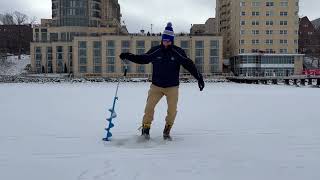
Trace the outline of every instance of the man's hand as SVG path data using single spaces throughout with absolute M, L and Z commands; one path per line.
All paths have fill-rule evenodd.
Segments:
M 200 90 L 200 91 L 204 91 L 203 90 L 205 86 L 205 84 L 202 76 L 200 76 L 200 79 L 198 81 L 198 86 Z
M 129 57 L 134 54 L 130 53 L 121 53 L 119 57 L 121 58 L 119 59 L 126 60 L 126 59 L 129 60 Z

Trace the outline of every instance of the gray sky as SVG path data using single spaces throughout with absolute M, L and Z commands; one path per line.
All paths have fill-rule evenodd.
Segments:
M 128 27 L 129 32 L 137 32 L 141 29 L 144 29 L 149 32 L 151 28 L 151 24 L 153 24 L 153 32 L 158 32 L 163 31 L 167 21 L 172 21 L 175 32 L 188 32 L 190 28 L 191 24 L 198 24 L 203 23 L 210 17 L 215 17 L 215 0 L 118 0 L 121 6 L 122 18 Z M 39 20 L 42 18 L 51 18 L 51 0 L 1 0 L 0 5 L 0 13 L 3 13 L 17 10 L 31 16 L 36 16 Z M 308 16 L 312 20 L 320 17 L 318 10 L 320 6 L 320 0 L 300 0 L 300 16 Z

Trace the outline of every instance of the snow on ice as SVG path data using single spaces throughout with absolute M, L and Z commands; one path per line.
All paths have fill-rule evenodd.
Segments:
M 31 63 L 30 56 L 28 55 L 22 55 L 20 60 L 18 57 L 19 56 L 8 56 L 6 60 L 1 60 L 0 58 L 0 75 L 8 75 L 12 76 L 14 75 L 18 75 L 24 72 L 27 65 Z
M 204 92 L 199 92 L 196 83 L 181 84 L 180 89 L 179 110 L 175 126 L 172 131 L 173 142 L 164 142 L 161 137 L 166 110 L 165 98 L 157 106 L 154 123 L 151 132 L 151 142 L 140 142 L 138 129 L 140 125 L 148 89 L 150 83 L 122 83 L 119 90 L 119 99 L 116 109 L 118 116 L 114 121 L 116 126 L 112 130 L 114 141 L 107 143 L 100 140 L 104 137 L 104 128 L 108 123 L 104 120 L 110 115 L 107 110 L 111 107 L 116 83 L 97 83 L 65 84 L 0 84 L 0 180 L 107 180 L 157 180 L 170 179 L 193 180 L 207 180 L 211 179 L 226 180 L 320 180 L 320 135 L 319 108 L 320 94 L 317 88 L 298 88 L 286 86 L 244 85 L 229 83 L 207 84 Z

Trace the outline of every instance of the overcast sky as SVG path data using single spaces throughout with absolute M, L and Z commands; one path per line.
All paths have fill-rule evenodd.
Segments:
M 191 24 L 198 24 L 203 23 L 210 17 L 215 17 L 215 0 L 119 0 L 120 5 L 121 7 L 122 19 L 127 25 L 129 32 L 137 32 L 144 28 L 147 32 L 151 30 L 151 24 L 153 24 L 153 32 L 158 32 L 163 31 L 167 21 L 171 21 L 173 24 L 175 32 L 188 32 L 190 28 Z M 1 0 L 0 5 L 0 13 L 3 13 L 17 10 L 26 14 L 29 16 L 35 16 L 39 19 L 44 18 L 51 18 L 51 0 Z M 320 0 L 300 0 L 300 16 L 308 16 L 312 20 L 320 17 L 319 6 L 320 8 Z

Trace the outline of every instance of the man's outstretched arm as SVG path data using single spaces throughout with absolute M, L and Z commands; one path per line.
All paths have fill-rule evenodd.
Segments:
M 123 60 L 128 60 L 135 63 L 140 64 L 150 64 L 148 63 L 152 62 L 153 57 L 152 55 L 158 51 L 159 51 L 159 48 L 152 48 L 146 53 L 141 55 L 137 55 L 130 53 L 122 53 L 120 54 L 120 58 Z

